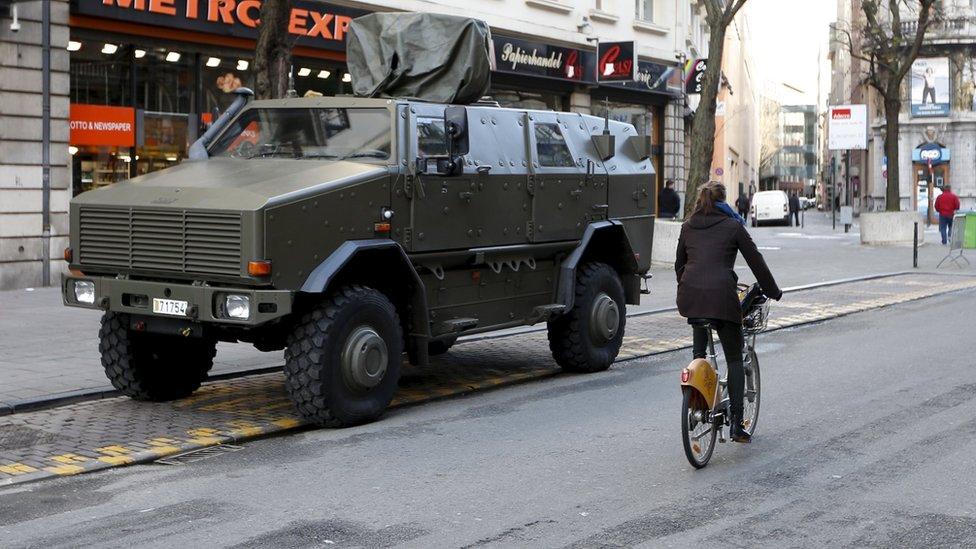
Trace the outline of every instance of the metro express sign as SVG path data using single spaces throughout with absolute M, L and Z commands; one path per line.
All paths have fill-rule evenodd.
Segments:
M 76 0 L 73 4 L 73 13 L 95 17 L 135 23 L 244 38 L 256 39 L 262 0 Z M 331 5 L 311 0 L 295 0 L 289 19 L 288 32 L 298 37 L 296 45 L 340 51 L 344 50 L 347 29 L 352 19 L 368 12 L 351 8 Z

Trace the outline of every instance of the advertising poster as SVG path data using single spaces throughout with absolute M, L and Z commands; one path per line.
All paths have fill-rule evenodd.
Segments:
M 948 58 L 926 58 L 918 59 L 913 63 L 910 75 L 911 97 L 911 117 L 937 117 L 948 116 L 950 112 L 951 96 L 950 89 L 949 62 Z

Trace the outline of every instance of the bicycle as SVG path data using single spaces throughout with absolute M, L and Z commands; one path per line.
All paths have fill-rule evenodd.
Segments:
M 681 422 L 684 451 L 689 462 L 697 469 L 705 467 L 710 459 L 714 450 L 716 437 L 722 443 L 726 442 L 724 428 L 730 425 L 730 409 L 726 378 L 720 378 L 711 322 L 703 319 L 689 319 L 689 324 L 706 328 L 708 334 L 707 359 L 695 359 L 681 372 L 682 410 Z M 750 286 L 742 284 L 738 286 L 743 313 L 743 333 L 744 337 L 743 366 L 745 377 L 743 408 L 743 425 L 750 435 L 755 434 L 759 414 L 761 381 L 759 364 L 755 349 L 755 339 L 757 334 L 765 330 L 768 320 L 770 301 L 761 291 L 757 283 Z

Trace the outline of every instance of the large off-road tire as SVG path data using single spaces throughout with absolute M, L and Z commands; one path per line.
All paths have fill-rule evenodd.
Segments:
M 622 343 L 626 320 L 626 308 L 624 290 L 618 274 L 607 264 L 594 262 L 582 265 L 577 271 L 574 306 L 570 311 L 548 322 L 548 337 L 552 353 L 557 363 L 564 371 L 586 373 L 606 370 L 614 362 Z
M 287 392 L 304 418 L 320 426 L 338 427 L 360 424 L 376 420 L 383 414 L 392 399 L 398 384 L 402 362 L 403 343 L 401 326 L 394 305 L 380 291 L 357 285 L 341 287 L 302 318 L 289 337 L 284 354 Z
M 99 336 L 99 348 L 106 375 L 114 387 L 124 395 L 137 400 L 166 401 L 186 397 L 193 393 L 207 377 L 216 353 L 216 340 L 209 338 L 184 338 L 175 336 L 137 332 L 130 329 L 130 318 L 127 314 L 108 312 L 103 315 Z

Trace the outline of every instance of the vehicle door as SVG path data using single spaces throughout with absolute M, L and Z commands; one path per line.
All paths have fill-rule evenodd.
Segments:
M 524 172 L 522 148 L 510 143 L 504 146 L 496 134 L 506 124 L 514 135 L 519 136 L 517 119 L 504 120 L 505 112 L 491 109 L 468 107 L 468 140 L 471 148 L 463 161 L 461 173 L 449 176 L 437 174 L 431 162 L 427 162 L 426 173 L 418 173 L 411 208 L 411 244 L 408 249 L 417 252 L 505 245 L 525 242 L 524 232 L 528 215 L 528 203 L 522 190 L 524 177 L 513 174 L 518 168 Z M 442 106 L 417 105 L 414 120 L 417 158 L 423 163 L 428 159 L 446 157 L 448 153 Z
M 598 185 L 593 173 L 595 167 L 585 161 L 583 148 L 580 141 L 572 139 L 570 132 L 571 125 L 579 126 L 584 124 L 580 115 L 571 113 L 552 113 L 531 111 L 527 114 L 529 131 L 527 142 L 531 164 L 529 179 L 529 192 L 532 197 L 531 240 L 537 242 L 575 239 L 581 237 L 583 231 L 592 219 L 606 214 L 606 187 Z

